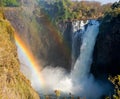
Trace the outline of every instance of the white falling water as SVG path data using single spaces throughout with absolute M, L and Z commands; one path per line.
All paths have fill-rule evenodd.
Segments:
M 79 96 L 84 96 L 88 99 L 97 99 L 97 97 L 98 97 L 102 94 L 103 90 L 101 89 L 102 85 L 101 87 L 96 81 L 95 83 L 94 78 L 90 73 L 90 68 L 92 60 L 92 55 L 96 39 L 97 36 L 99 31 L 99 22 L 94 20 L 89 20 L 87 29 L 85 31 L 83 35 L 82 44 L 80 48 L 80 54 L 74 66 L 74 68 L 71 74 L 71 77 L 73 85 L 73 93 L 76 94 L 81 95 Z
M 85 27 L 88 23 L 88 19 L 86 22 L 80 21 L 75 21 L 72 23 L 73 27 L 72 41 L 72 69 L 74 67 L 76 59 L 79 55 L 80 53 L 80 49 L 82 36 L 85 31 Z
M 99 22 L 94 20 L 89 20 L 88 25 L 86 30 L 84 30 L 82 42 L 80 49 L 80 54 L 76 61 L 75 66 L 74 64 L 74 68 L 71 73 L 70 75 L 66 74 L 65 70 L 60 68 L 54 68 L 49 66 L 43 69 L 43 70 L 41 73 L 45 81 L 45 88 L 43 88 L 39 87 L 39 83 L 34 83 L 34 82 L 38 82 L 38 79 L 34 77 L 34 81 L 32 81 L 33 83 L 33 87 L 37 89 L 35 90 L 43 94 L 54 94 L 54 90 L 58 89 L 67 94 L 70 92 L 76 96 L 85 96 L 86 98 L 87 99 L 96 99 L 100 96 L 103 95 L 106 90 L 107 86 L 97 82 L 97 81 L 94 80 L 94 78 L 90 72 L 90 67 L 92 60 L 92 55 L 96 39 L 97 35 L 99 31 Z M 18 52 L 21 63 L 23 63 L 23 61 L 27 60 L 21 52 L 18 46 Z M 27 63 L 26 63 L 26 64 L 30 65 Z M 22 60 L 23 59 L 25 60 Z
M 77 75 L 78 76 L 80 77 L 77 77 L 77 79 L 79 79 L 83 78 L 88 75 L 88 74 L 90 71 L 90 67 L 92 60 L 92 54 L 94 47 L 96 39 L 96 37 L 99 31 L 99 22 L 94 20 L 90 20 L 88 24 L 87 30 L 85 32 L 83 36 L 82 44 L 80 50 L 80 55 L 77 60 L 74 67 L 74 70 L 72 71 L 73 79 L 75 78 L 75 80 Z
M 85 22 L 81 20 L 82 21 L 76 20 L 78 21 L 74 21 L 72 22 L 73 28 L 73 33 L 74 33 L 80 30 L 84 30 L 85 27 L 84 27 L 87 23 L 88 25 L 88 20 Z

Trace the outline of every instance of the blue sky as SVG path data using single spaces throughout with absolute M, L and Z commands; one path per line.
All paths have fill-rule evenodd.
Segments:
M 117 1 L 120 1 L 118 0 L 73 0 L 76 1 L 98 1 L 102 3 L 103 4 L 109 3 L 113 3 Z

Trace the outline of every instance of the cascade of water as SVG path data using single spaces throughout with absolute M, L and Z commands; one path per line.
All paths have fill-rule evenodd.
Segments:
M 96 39 L 96 37 L 99 31 L 99 22 L 94 20 L 90 20 L 88 23 L 88 27 L 87 27 L 86 31 L 84 31 L 83 35 L 82 44 L 80 48 L 80 53 L 78 58 L 74 66 L 74 70 L 72 71 L 73 79 L 75 78 L 75 80 L 78 79 L 82 79 L 80 78 L 87 76 L 90 71 L 90 67 L 92 59 L 92 54 L 94 47 Z M 76 36 L 75 39 L 76 41 Z M 78 81 L 80 80 L 76 80 Z
M 109 85 L 105 83 L 104 84 L 96 81 L 95 80 L 92 74 L 90 74 L 90 68 L 92 60 L 92 54 L 93 52 L 96 39 L 97 36 L 99 31 L 99 22 L 95 20 L 89 20 L 89 22 L 88 22 L 86 30 L 84 30 L 81 41 L 81 45 L 79 49 L 80 51 L 79 56 L 76 61 L 74 67 L 73 71 L 71 73 L 72 85 L 73 83 L 72 87 L 73 91 L 71 91 L 75 94 L 82 96 L 86 96 L 87 99 L 96 99 L 105 93 L 105 95 L 107 91 L 108 92 Z M 80 38 L 79 37 L 79 35 L 74 38 L 76 41 L 76 37 Z M 106 89 L 103 88 L 106 87 Z M 93 90 L 95 91 L 90 91 Z
M 88 22 L 87 20 L 86 22 L 80 21 L 74 21 L 72 24 L 73 28 L 72 41 L 72 67 L 74 67 L 75 62 L 78 57 L 80 54 L 80 49 L 82 38 L 82 36 L 85 30 L 85 27 Z
M 64 69 L 58 68 L 54 68 L 49 66 L 43 69 L 43 70 L 41 73 L 43 76 L 46 83 L 45 84 L 46 87 L 41 89 L 40 85 L 39 87 L 38 79 L 34 77 L 35 78 L 34 81 L 35 82 L 33 86 L 35 86 L 37 92 L 38 91 L 39 93 L 48 94 L 54 94 L 54 90 L 58 89 L 65 93 L 69 93 L 70 92 L 74 94 L 75 95 L 86 96 L 87 99 L 96 99 L 104 93 L 107 88 L 105 84 L 102 87 L 101 84 L 99 82 L 95 81 L 93 76 L 89 73 L 90 71 L 90 67 L 92 60 L 92 55 L 96 39 L 97 35 L 99 31 L 99 22 L 95 20 L 90 20 L 85 24 L 82 23 L 84 22 L 80 22 L 79 21 L 76 26 L 78 26 L 76 29 L 73 28 L 75 32 L 73 33 L 72 38 L 72 54 L 77 56 L 74 62 L 74 68 L 71 73 L 70 75 L 66 74 L 66 70 L 65 72 Z M 25 64 L 30 65 L 28 62 L 26 57 L 22 51 L 21 53 L 19 46 L 17 46 L 18 48 L 18 52 L 20 61 Z M 73 27 L 75 24 L 74 22 Z M 79 27 L 78 24 L 79 23 Z M 86 30 L 85 28 L 86 26 Z M 75 57 L 74 55 L 73 57 Z M 104 88 L 105 86 L 106 88 Z M 94 91 L 91 91 L 92 90 Z

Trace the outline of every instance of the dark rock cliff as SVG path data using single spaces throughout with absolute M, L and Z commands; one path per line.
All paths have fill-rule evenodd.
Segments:
M 113 75 L 120 74 L 120 14 L 117 15 L 112 17 L 108 15 L 104 18 L 102 24 L 100 25 L 100 29 L 99 34 L 97 38 L 93 55 L 93 61 L 91 69 L 91 72 L 97 77 L 103 76 L 104 74 L 104 78 L 106 74 L 106 79 L 110 73 L 110 75 Z

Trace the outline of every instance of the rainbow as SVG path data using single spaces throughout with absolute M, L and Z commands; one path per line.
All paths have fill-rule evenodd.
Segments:
M 35 58 L 29 49 L 26 45 L 22 40 L 18 34 L 18 33 L 15 32 L 14 34 L 16 45 L 19 46 L 19 47 L 22 52 L 27 58 L 29 62 L 30 66 L 31 69 L 32 67 L 32 70 L 36 75 L 40 84 L 41 87 L 44 87 L 45 86 L 45 82 L 40 72 L 41 72 L 41 67 L 37 62 Z
M 41 88 L 45 88 L 46 87 L 45 85 L 45 81 L 41 74 L 42 66 L 40 66 L 37 62 L 36 58 L 34 57 L 32 53 L 29 49 L 29 46 L 28 48 L 26 43 L 25 45 L 25 41 L 24 43 L 19 35 L 19 33 L 15 32 L 14 34 L 16 45 L 19 46 L 19 47 L 22 52 L 27 58 L 27 61 L 28 59 L 30 66 L 29 64 L 30 69 L 31 67 L 33 71 L 36 75 L 40 83 Z M 43 28 L 45 29 L 47 26 L 47 29 L 52 36 L 53 36 L 53 40 L 57 43 L 57 46 L 58 44 L 62 52 L 66 57 L 67 58 L 71 57 L 69 55 L 70 50 L 67 45 L 62 41 L 64 41 L 62 37 L 57 30 L 50 21 L 47 15 L 45 14 L 44 18 L 42 18 L 46 21 L 43 22 Z
M 60 33 L 54 25 L 50 22 L 49 15 L 47 13 L 43 12 L 44 13 L 44 17 L 42 17 L 44 21 L 45 20 L 42 24 L 43 24 L 43 28 L 46 29 L 47 27 L 47 29 L 52 36 L 54 41 L 57 43 L 57 46 L 58 44 L 62 52 L 66 57 L 67 58 L 71 57 L 70 56 L 70 51 L 71 51 L 66 43 L 66 42 Z

